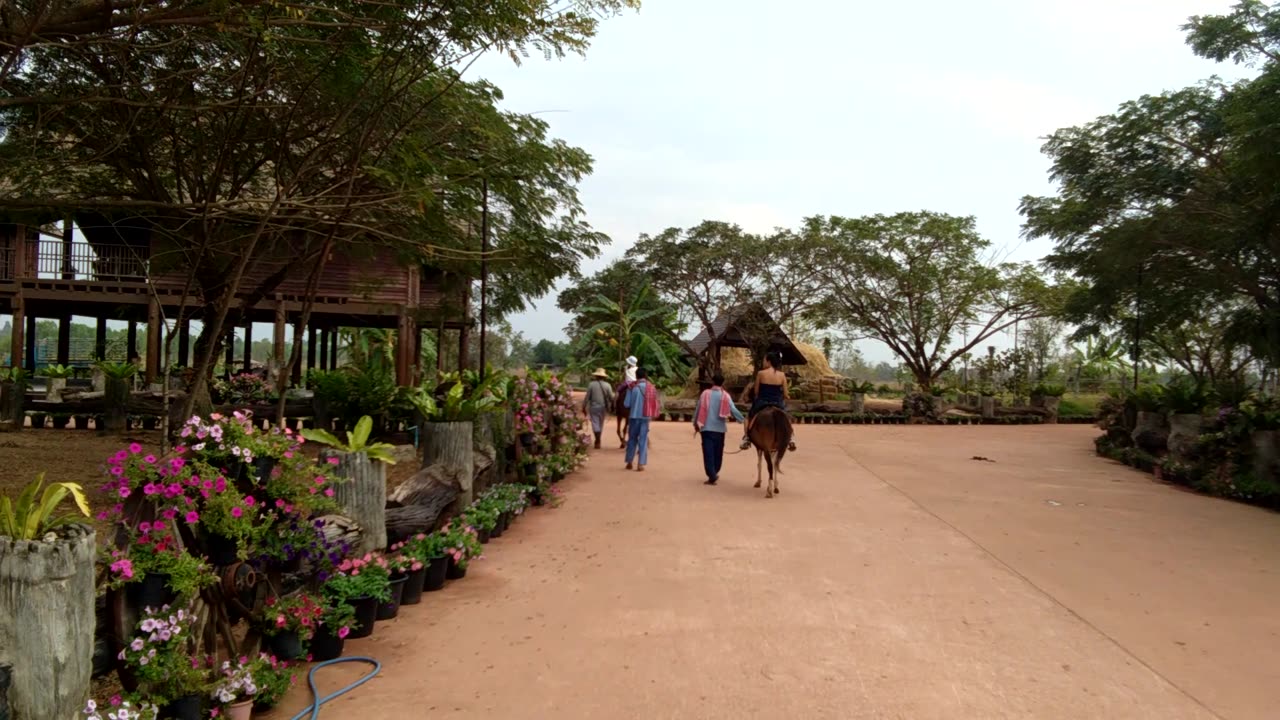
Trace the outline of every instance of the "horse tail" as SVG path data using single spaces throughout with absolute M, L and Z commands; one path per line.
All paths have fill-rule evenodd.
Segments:
M 775 466 L 777 469 L 778 474 L 782 474 L 781 467 L 782 461 L 793 438 L 793 429 L 789 414 L 779 409 L 778 418 L 775 425 L 775 436 L 777 445 Z

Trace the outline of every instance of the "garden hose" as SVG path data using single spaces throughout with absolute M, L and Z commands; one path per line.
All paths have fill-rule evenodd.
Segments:
M 326 703 L 352 690 L 370 680 L 380 671 L 381 665 L 377 660 L 367 657 L 352 656 L 354 657 L 342 657 L 318 663 L 311 668 L 308 674 L 308 685 L 312 695 L 312 704 L 294 716 L 291 720 L 300 720 L 309 716 L 310 720 L 316 720 L 319 716 L 321 706 Z M 373 670 L 358 680 L 326 696 L 321 697 L 315 679 L 316 672 L 325 667 L 346 662 L 359 662 L 373 665 Z

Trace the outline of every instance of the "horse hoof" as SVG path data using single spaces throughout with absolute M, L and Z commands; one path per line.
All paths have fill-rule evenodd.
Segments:
M 772 499 L 773 495 L 772 493 L 767 493 L 765 497 L 767 498 L 765 499 Z
M 776 489 L 772 492 L 775 494 L 780 494 L 780 489 Z

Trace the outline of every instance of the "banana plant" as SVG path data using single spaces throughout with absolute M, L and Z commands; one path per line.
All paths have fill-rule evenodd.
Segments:
M 579 314 L 607 318 L 586 330 L 574 349 L 574 356 L 585 357 L 587 365 L 598 364 L 621 367 L 626 356 L 642 353 L 656 360 L 665 375 L 672 376 L 674 372 L 663 343 L 643 329 L 648 321 L 659 320 L 672 312 L 668 306 L 645 307 L 650 289 L 646 283 L 628 303 L 614 300 L 598 294 L 595 304 L 580 309 Z M 616 353 L 617 358 L 609 357 Z
M 409 400 L 428 422 L 462 422 L 473 421 L 480 414 L 498 406 L 502 403 L 505 392 L 501 378 L 493 377 L 487 379 L 471 392 L 467 394 L 465 383 L 460 380 L 454 382 L 444 394 L 443 398 L 438 400 L 433 393 L 424 388 L 417 388 L 409 395 Z
M 40 491 L 44 481 L 44 473 L 40 473 L 35 480 L 27 485 L 14 503 L 7 497 L 0 497 L 0 535 L 17 540 L 36 540 L 55 528 L 77 521 L 80 517 L 72 513 L 55 517 L 58 507 L 69 494 L 85 518 L 91 514 L 82 486 L 74 483 L 54 483 L 45 488 L 41 496 Z
M 392 465 L 396 462 L 391 452 L 395 446 L 384 442 L 372 443 L 368 442 L 373 426 L 372 418 L 366 414 L 356 424 L 354 429 L 346 432 L 347 442 L 343 442 L 330 432 L 320 429 L 305 429 L 301 431 L 302 436 L 307 439 L 346 453 L 365 452 L 370 459 Z

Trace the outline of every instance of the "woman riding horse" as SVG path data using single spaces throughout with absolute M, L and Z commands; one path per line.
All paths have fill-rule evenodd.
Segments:
M 752 399 L 746 426 L 748 432 L 744 434 L 740 447 L 743 451 L 750 448 L 749 431 L 752 419 L 765 407 L 776 407 L 786 412 L 786 402 L 789 398 L 786 377 L 782 370 L 782 354 L 777 351 L 771 351 L 766 354 L 766 367 L 758 372 L 754 380 L 744 391 L 743 399 Z M 790 451 L 797 450 L 793 440 L 787 445 Z

